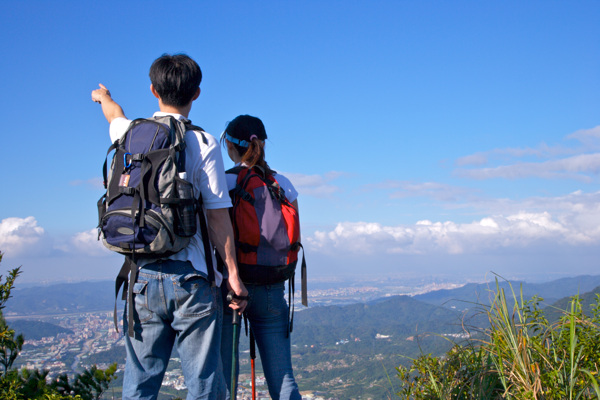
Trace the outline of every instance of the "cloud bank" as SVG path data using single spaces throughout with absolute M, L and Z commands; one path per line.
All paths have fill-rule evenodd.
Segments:
M 600 203 L 598 199 L 600 192 L 593 195 L 577 193 L 541 203 L 554 211 L 520 211 L 505 215 L 500 214 L 492 215 L 467 223 L 422 220 L 410 225 L 387 226 L 381 223 L 363 222 L 341 222 L 331 231 L 318 231 L 306 240 L 311 250 L 331 254 L 410 254 L 417 255 L 440 254 L 478 254 L 489 252 L 529 249 L 536 252 L 547 246 L 596 246 L 600 244 Z M 530 200 L 528 204 L 534 204 L 535 200 Z
M 284 176 L 288 177 L 298 191 L 304 195 L 313 196 L 319 198 L 326 198 L 340 191 L 339 187 L 331 183 L 334 180 L 345 174 L 338 172 L 330 172 L 323 175 L 310 175 L 295 173 L 287 173 L 281 172 Z

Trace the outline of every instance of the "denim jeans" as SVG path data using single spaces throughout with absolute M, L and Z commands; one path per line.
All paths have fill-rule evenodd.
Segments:
M 182 370 L 188 391 L 187 399 L 202 399 L 221 400 L 225 398 L 225 385 L 219 351 L 222 320 L 222 304 L 218 288 L 211 287 L 206 275 L 194 269 L 189 261 L 160 260 L 142 267 L 134 284 L 134 338 L 125 335 L 127 355 L 123 386 L 123 399 L 156 399 L 175 343 L 181 359 Z M 124 331 L 127 332 L 127 315 L 124 315 Z
M 301 396 L 294 378 L 291 359 L 290 338 L 288 334 L 288 305 L 284 297 L 285 283 L 271 285 L 245 285 L 249 293 L 249 298 L 245 313 L 255 338 L 268 387 L 270 395 L 273 400 L 301 400 Z M 225 379 L 227 383 L 228 400 L 231 383 L 233 338 L 232 311 L 226 304 L 224 308 L 223 328 L 221 350 Z M 239 352 L 236 356 L 236 377 L 239 371 Z M 224 299 L 227 293 L 223 288 Z M 239 347 L 236 342 L 236 352 Z

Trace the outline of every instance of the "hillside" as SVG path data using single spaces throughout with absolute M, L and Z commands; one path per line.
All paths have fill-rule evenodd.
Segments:
M 565 297 L 568 297 L 578 293 L 585 293 L 591 291 L 600 285 L 600 275 L 596 276 L 585 275 L 571 278 L 564 278 L 544 283 L 530 283 L 517 281 L 507 282 L 499 279 L 499 286 L 509 294 L 511 285 L 516 294 L 519 295 L 522 284 L 523 294 L 525 298 L 530 298 L 534 295 L 538 295 L 544 299 L 544 306 L 551 304 Z M 480 284 L 471 283 L 459 288 L 448 290 L 439 290 L 419 295 L 413 297 L 416 299 L 428 303 L 456 309 L 463 310 L 471 308 L 477 304 L 490 304 L 490 293 L 496 290 L 496 282 L 489 282 Z M 509 298 L 513 296 L 506 296 Z
M 18 289 L 14 289 L 11 297 L 7 302 L 4 314 L 8 316 L 16 314 L 23 315 L 40 315 L 63 314 L 78 312 L 105 311 L 112 310 L 115 302 L 114 287 L 114 281 L 91 282 L 69 283 Z
M 61 327 L 57 325 L 40 321 L 26 320 L 19 320 L 11 320 L 9 323 L 10 328 L 14 330 L 17 335 L 22 334 L 26 340 L 38 340 L 47 337 L 54 337 L 60 334 L 73 334 L 72 330 Z
M 544 311 L 545 315 L 549 322 L 555 322 L 563 315 L 565 311 L 570 311 L 569 303 L 572 297 L 573 296 L 568 296 L 557 301 L 550 306 L 546 307 Z M 596 300 L 600 294 L 600 286 L 595 288 L 591 291 L 586 293 L 581 293 L 579 296 L 581 301 L 583 313 L 588 316 L 593 315 L 592 305 L 596 304 Z
M 329 306 L 312 308 L 296 313 L 295 318 L 294 341 L 304 344 L 329 344 L 347 337 L 359 337 L 363 340 L 374 340 L 377 334 L 383 335 L 410 336 L 420 332 L 438 332 L 455 333 L 460 331 L 460 314 L 455 311 L 425 303 L 407 296 L 395 296 L 364 304 L 355 304 L 343 306 Z

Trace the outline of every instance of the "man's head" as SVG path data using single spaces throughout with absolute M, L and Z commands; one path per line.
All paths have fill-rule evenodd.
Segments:
M 164 54 L 153 62 L 149 74 L 152 85 L 165 105 L 177 107 L 182 107 L 188 105 L 194 98 L 197 92 L 202 78 L 202 74 L 200 68 L 196 62 L 188 56 L 183 54 L 178 54 L 174 55 Z

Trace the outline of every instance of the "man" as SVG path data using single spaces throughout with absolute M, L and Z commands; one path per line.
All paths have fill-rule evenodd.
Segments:
M 207 279 L 208 274 L 202 240 L 206 240 L 199 231 L 184 249 L 164 260 L 137 259 L 139 271 L 136 281 L 132 282 L 134 295 L 135 337 L 125 335 L 127 356 L 123 387 L 123 399 L 156 399 L 158 394 L 174 342 L 176 343 L 188 392 L 187 399 L 225 399 L 225 386 L 220 359 L 220 346 L 222 307 L 218 291 Z M 231 205 L 226 183 L 223 163 L 218 142 L 213 136 L 207 134 L 205 144 L 201 132 L 187 131 L 185 141 L 187 180 L 193 183 L 196 197 L 201 196 L 205 207 L 210 239 L 224 261 L 229 277 L 226 284 L 239 298 L 233 300 L 230 307 L 240 313 L 245 309 L 247 291 L 240 279 L 236 265 L 233 234 L 228 209 Z M 179 120 L 187 120 L 193 102 L 200 94 L 201 70 L 196 62 L 186 55 L 169 55 L 165 54 L 154 61 L 150 69 L 151 92 L 157 98 L 160 111 L 153 116 L 171 115 Z M 110 135 L 113 142 L 124 134 L 131 121 L 126 118 L 120 105 L 113 100 L 107 88 L 100 83 L 100 88 L 92 91 L 92 100 L 101 104 L 104 115 L 110 124 Z M 222 276 L 215 271 L 217 285 L 221 284 Z M 124 326 L 129 323 L 124 315 Z

